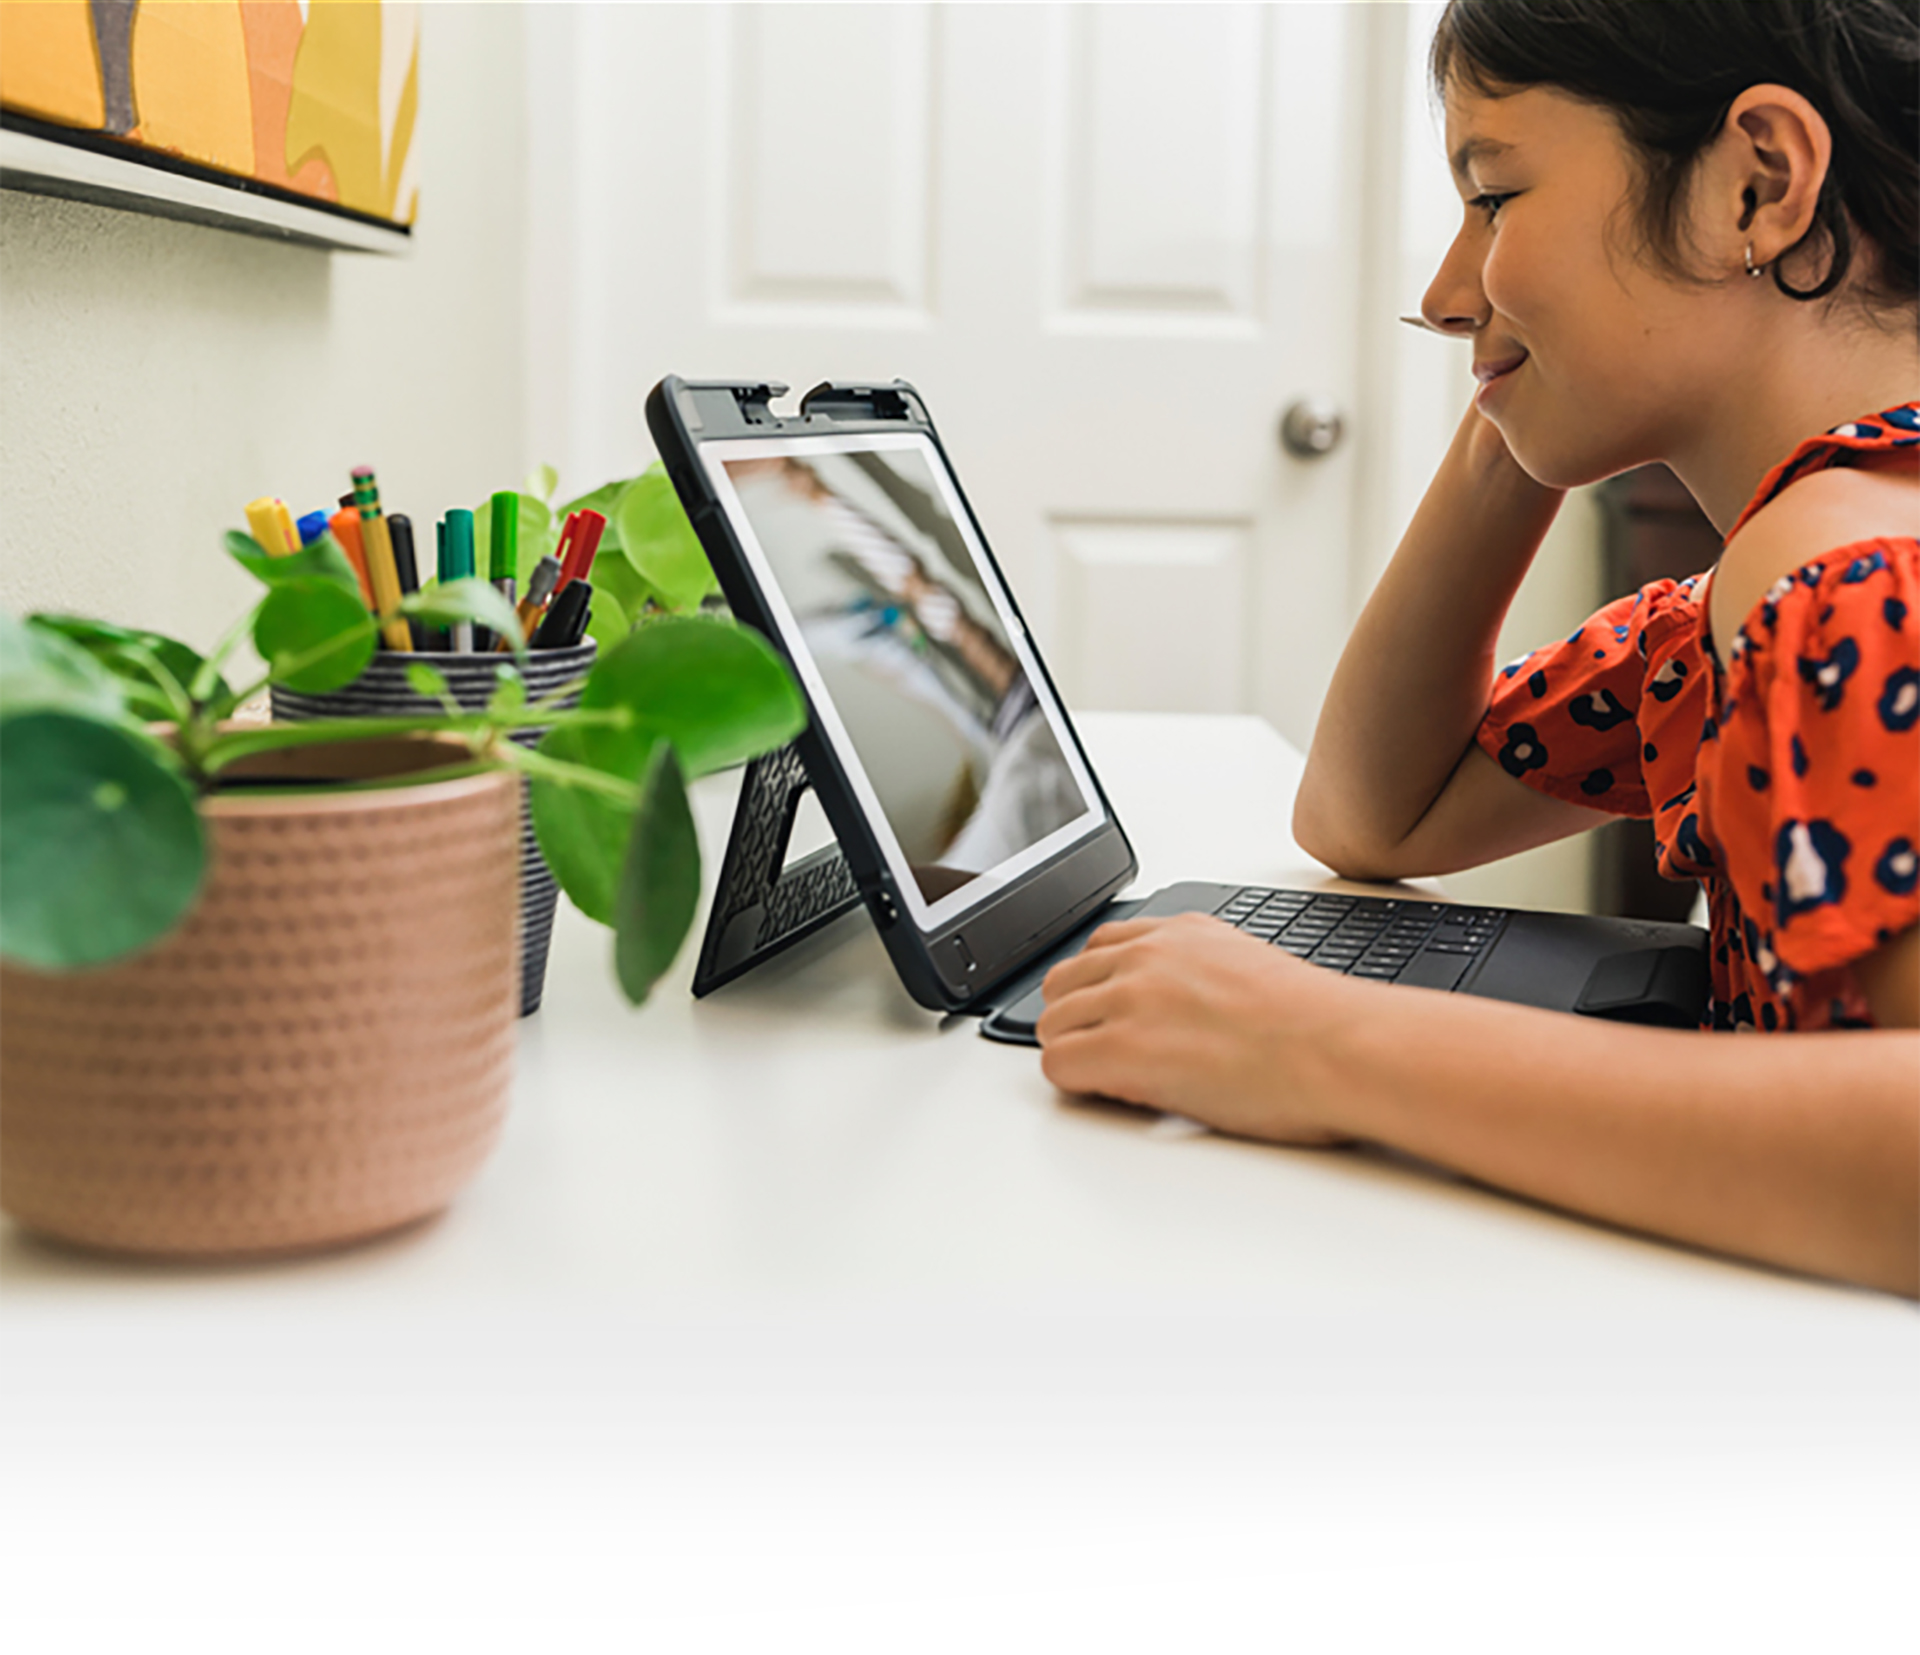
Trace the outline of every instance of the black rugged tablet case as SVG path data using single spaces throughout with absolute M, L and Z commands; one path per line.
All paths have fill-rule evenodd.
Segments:
M 918 1003 L 941 1012 L 977 1009 L 1003 983 L 1085 922 L 1135 876 L 1137 859 L 1103 792 L 1106 825 L 930 934 L 914 925 L 836 754 L 812 721 L 790 749 L 755 762 L 745 781 L 693 988 L 704 995 L 864 900 L 904 985 Z M 645 415 L 658 451 L 735 617 L 761 631 L 783 655 L 787 654 L 749 563 L 711 487 L 698 450 L 708 441 L 887 432 L 922 433 L 946 461 L 946 452 L 916 390 L 903 380 L 882 384 L 823 383 L 804 395 L 795 414 L 778 414 L 771 405 L 789 389 L 774 382 L 688 380 L 669 375 L 648 395 Z M 799 795 L 813 789 L 839 844 L 790 867 L 783 863 Z M 961 489 L 961 505 L 990 564 L 991 546 Z M 1019 615 L 1018 606 L 996 564 L 992 570 Z

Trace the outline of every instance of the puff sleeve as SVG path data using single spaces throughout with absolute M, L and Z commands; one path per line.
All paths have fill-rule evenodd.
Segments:
M 1663 722 L 1680 708 L 1669 705 L 1680 690 L 1695 691 L 1700 674 L 1672 646 L 1685 632 L 1683 613 L 1691 602 L 1692 584 L 1662 579 L 1599 610 L 1567 639 L 1534 651 L 1498 672 L 1478 735 L 1479 746 L 1512 777 L 1552 797 L 1614 814 L 1644 817 L 1653 814 L 1652 783 L 1642 767 L 1652 749 L 1642 726 L 1650 710 Z
M 1844 549 L 1781 579 L 1748 618 L 1731 646 L 1717 733 L 1701 750 L 1701 790 L 1718 830 L 1728 879 L 1764 947 L 1755 951 L 1776 993 L 1786 994 L 1796 980 L 1854 962 L 1914 924 L 1920 913 L 1920 542 L 1881 539 Z

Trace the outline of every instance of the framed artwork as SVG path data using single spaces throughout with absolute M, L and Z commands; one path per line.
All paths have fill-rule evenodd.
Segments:
M 419 100 L 420 6 L 391 0 L 0 0 L 0 186 L 73 197 L 325 246 L 396 252 L 406 248 L 418 203 L 413 144 Z

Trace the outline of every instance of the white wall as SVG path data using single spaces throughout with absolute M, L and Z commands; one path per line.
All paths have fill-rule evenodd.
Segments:
M 1454 433 L 1473 391 L 1467 346 L 1401 325 L 1393 318 L 1418 312 L 1422 295 L 1460 223 L 1461 207 L 1445 156 L 1441 121 L 1428 92 L 1425 55 L 1441 6 L 1425 2 L 1404 7 L 1407 45 L 1398 68 L 1383 62 L 1371 92 L 1379 117 L 1400 122 L 1398 168 L 1370 180 L 1368 211 L 1373 216 L 1377 291 L 1368 298 L 1373 331 L 1362 344 L 1369 354 L 1366 386 L 1382 436 L 1372 448 L 1360 491 L 1360 555 L 1353 573 L 1356 616 L 1396 547 Z M 1511 607 L 1499 641 L 1502 661 L 1568 633 L 1601 602 L 1600 515 L 1591 489 L 1570 495 Z M 1460 900 L 1498 905 L 1585 910 L 1591 902 L 1591 849 L 1584 835 L 1448 877 L 1446 891 Z
M 328 252 L 67 201 L 0 191 L 0 604 L 13 613 L 60 608 L 153 627 L 204 647 L 236 616 L 251 587 L 219 550 L 222 529 L 245 526 L 244 504 L 262 494 L 282 494 L 299 514 L 334 502 L 356 463 L 376 466 L 387 506 L 423 520 L 517 482 L 527 466 L 525 312 L 527 146 L 522 7 L 469 5 L 422 7 L 421 216 L 408 257 Z
M 0 606 L 69 609 L 152 626 L 206 646 L 247 598 L 247 582 L 225 563 L 217 539 L 256 494 L 281 493 L 301 512 L 334 500 L 354 463 L 375 464 L 388 505 L 423 519 L 517 481 L 532 460 L 551 457 L 592 483 L 610 473 L 608 414 L 577 396 L 584 357 L 600 347 L 566 284 L 595 270 L 609 232 L 568 170 L 570 103 L 543 97 L 531 114 L 529 82 L 549 84 L 570 50 L 574 14 L 539 17 L 527 7 L 466 4 L 423 7 L 422 213 L 411 256 L 330 254 L 80 204 L 0 193 Z M 1440 453 L 1468 388 L 1456 350 L 1384 320 L 1413 303 L 1455 211 L 1416 62 L 1433 7 L 1409 8 L 1409 59 L 1399 90 L 1405 161 L 1376 204 L 1399 257 L 1376 306 L 1385 332 L 1373 386 L 1390 400 L 1395 429 L 1367 486 L 1375 560 L 1352 571 L 1357 610 Z M 1594 513 L 1575 500 L 1523 591 L 1507 631 L 1514 651 L 1566 631 L 1595 601 Z M 1585 849 L 1573 842 L 1450 883 L 1475 900 L 1573 906 L 1586 898 Z M 636 423 L 640 385 L 620 418 Z

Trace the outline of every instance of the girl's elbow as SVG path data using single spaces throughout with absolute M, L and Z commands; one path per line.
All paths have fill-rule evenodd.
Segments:
M 1304 788 L 1296 797 L 1291 826 L 1294 842 L 1305 854 L 1341 878 L 1358 881 L 1382 881 L 1402 877 L 1392 865 L 1392 858 L 1381 847 L 1369 846 L 1329 818 Z

